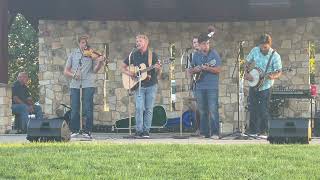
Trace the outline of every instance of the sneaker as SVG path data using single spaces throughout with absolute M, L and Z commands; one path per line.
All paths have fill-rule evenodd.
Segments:
M 150 138 L 149 132 L 144 132 L 142 136 L 145 138 Z
M 256 135 L 258 136 L 257 137 L 261 139 L 267 139 L 268 136 L 267 133 L 260 133 Z
M 143 134 L 142 132 L 135 132 L 135 138 L 142 138 Z
M 199 137 L 200 135 L 200 130 L 195 130 L 197 131 L 193 134 L 191 134 L 191 137 Z
M 72 138 L 76 138 L 79 134 L 80 133 L 72 132 L 70 136 Z
M 206 138 L 206 139 L 211 137 L 208 135 L 199 135 L 199 138 L 203 139 Z
M 91 133 L 89 132 L 85 132 L 82 134 L 83 138 L 92 139 Z
M 217 135 L 213 135 L 209 138 L 212 139 L 217 140 L 221 138 Z

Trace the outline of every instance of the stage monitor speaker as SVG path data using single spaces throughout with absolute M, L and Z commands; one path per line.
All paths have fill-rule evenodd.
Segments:
M 313 124 L 313 136 L 318 137 L 320 137 L 320 111 L 317 111 L 315 114 Z
M 311 139 L 311 123 L 309 119 L 307 118 L 276 118 L 278 119 L 273 119 L 269 121 L 269 132 L 268 139 L 270 143 L 304 143 L 308 144 Z
M 27 134 L 27 140 L 32 141 L 30 142 L 37 141 L 69 141 L 71 137 L 70 136 L 70 131 L 68 126 L 65 120 L 61 118 L 55 118 L 51 119 L 45 119 L 41 120 L 37 119 L 30 119 L 28 123 Z

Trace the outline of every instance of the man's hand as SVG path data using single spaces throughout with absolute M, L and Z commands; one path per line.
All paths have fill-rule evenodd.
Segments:
M 126 72 L 127 75 L 133 78 L 137 77 L 136 76 L 136 73 L 132 72 L 128 70 Z
M 32 106 L 34 104 L 32 98 L 30 97 L 29 96 L 26 100 L 26 104 L 30 106 Z
M 252 78 L 251 74 L 247 73 L 246 72 L 244 76 L 245 80 L 252 81 L 253 81 L 253 76 Z
M 270 80 L 274 80 L 279 78 L 282 74 L 282 72 L 281 71 L 278 71 L 274 72 L 268 75 L 268 77 Z
M 190 69 L 190 73 L 193 74 L 201 72 L 203 70 L 201 68 L 197 66 L 198 67 L 195 67 Z
M 105 58 L 104 56 L 100 56 L 96 59 L 98 62 L 99 63 L 103 63 Z
M 34 111 L 34 106 L 33 105 L 29 105 L 28 107 L 28 111 L 29 113 L 33 113 Z
M 204 65 L 200 68 L 204 71 L 210 71 L 211 69 L 211 67 L 206 65 Z
M 73 79 L 78 80 L 80 80 L 80 71 L 78 69 L 77 74 L 76 72 L 73 76 Z
M 161 70 L 162 66 L 159 60 L 155 65 L 154 65 L 156 70 L 158 71 Z
M 268 78 L 271 80 L 277 79 L 278 77 L 278 75 L 276 74 L 272 74 L 272 73 L 268 75 Z

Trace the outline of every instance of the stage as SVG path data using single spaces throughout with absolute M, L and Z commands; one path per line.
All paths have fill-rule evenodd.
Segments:
M 179 139 L 173 138 L 179 136 L 179 133 L 157 133 L 151 134 L 150 138 L 146 139 L 129 139 L 125 137 L 129 135 L 126 133 L 93 133 L 93 141 L 82 141 L 84 140 L 79 138 L 75 139 L 71 139 L 70 143 L 75 142 L 98 142 L 105 143 L 134 144 L 269 144 L 268 140 L 262 139 L 249 139 L 241 140 L 228 137 L 221 139 L 215 139 L 195 137 L 190 137 L 186 139 Z M 26 139 L 26 134 L 2 134 L 0 137 L 0 143 L 30 143 Z M 320 138 L 316 137 L 309 143 L 312 144 L 320 144 Z M 183 135 L 191 135 L 187 133 Z

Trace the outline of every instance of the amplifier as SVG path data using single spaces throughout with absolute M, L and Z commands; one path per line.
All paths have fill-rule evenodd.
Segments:
M 41 119 L 43 120 L 35 119 L 30 119 L 28 123 L 27 134 L 27 140 L 32 141 L 30 142 L 37 141 L 69 141 L 70 139 L 70 131 L 68 126 L 65 120 L 61 118 L 54 118 L 52 119 Z
M 275 119 L 269 120 L 269 132 L 268 139 L 270 143 L 304 143 L 308 144 L 311 139 L 311 123 L 309 119 L 307 118 L 279 118 Z

